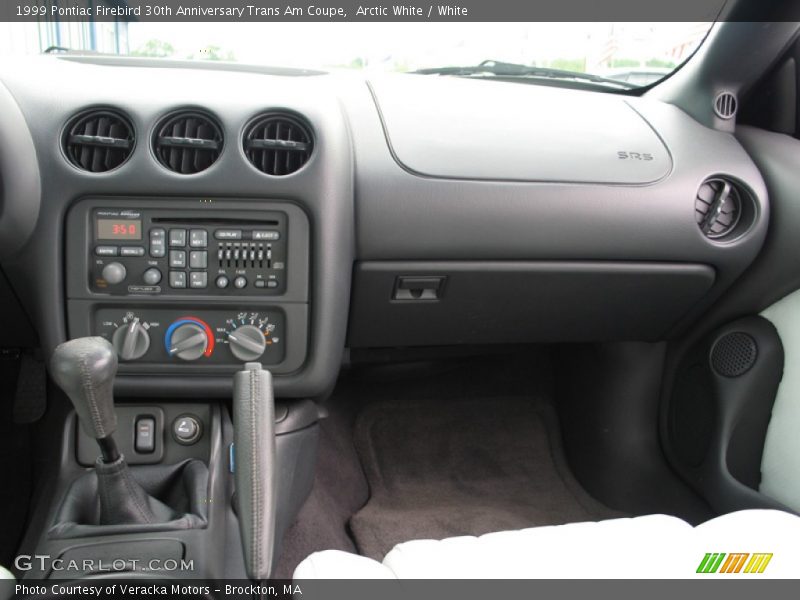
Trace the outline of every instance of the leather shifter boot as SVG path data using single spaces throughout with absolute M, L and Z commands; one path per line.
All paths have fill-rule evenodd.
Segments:
M 147 494 L 138 482 L 134 480 L 122 455 L 117 461 L 110 463 L 105 463 L 102 459 L 98 459 L 95 468 L 98 480 L 98 494 L 100 502 L 100 525 L 129 524 L 147 524 L 171 521 L 175 516 L 173 510 L 155 498 Z
M 117 424 L 113 395 L 113 382 L 117 368 L 117 357 L 112 345 L 102 337 L 90 337 L 67 341 L 56 348 L 51 360 L 51 370 L 53 378 L 70 399 L 75 408 L 82 428 L 98 442 L 102 456 L 98 460 L 95 468 L 98 480 L 98 493 L 100 500 L 100 524 L 106 525 L 129 524 L 147 524 L 170 521 L 173 517 L 173 511 L 156 499 L 148 495 L 133 478 L 123 456 L 118 452 L 113 437 Z

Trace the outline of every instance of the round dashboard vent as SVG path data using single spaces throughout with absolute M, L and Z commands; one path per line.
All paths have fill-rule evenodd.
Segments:
M 110 110 L 93 110 L 77 116 L 69 124 L 65 130 L 63 141 L 64 153 L 72 164 L 83 170 L 94 173 L 106 172 L 121 166 L 132 153 L 135 143 L 133 128 L 129 120 L 120 113 Z
M 734 231 L 739 223 L 743 210 L 742 193 L 734 183 L 722 178 L 713 178 L 705 181 L 698 190 L 695 203 L 695 215 L 696 221 L 701 230 L 709 239 L 720 239 L 726 237 Z
M 719 117 L 726 120 L 731 118 L 736 114 L 737 106 L 737 100 L 735 95 L 730 92 L 721 92 L 716 97 L 714 101 L 714 112 Z
M 219 158 L 223 145 L 223 137 L 221 128 L 213 118 L 206 114 L 196 111 L 188 111 L 170 115 L 158 126 L 154 138 L 154 153 L 161 164 L 172 171 L 182 174 L 196 174 L 208 168 Z
M 313 139 L 309 127 L 297 117 L 281 113 L 268 113 L 257 118 L 246 128 L 243 140 L 243 149 L 249 161 L 259 170 L 269 175 L 284 176 L 295 172 L 307 163 L 313 150 Z

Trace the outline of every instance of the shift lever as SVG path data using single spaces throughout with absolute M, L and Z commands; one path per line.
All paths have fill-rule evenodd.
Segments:
M 113 397 L 113 384 L 118 365 L 117 357 L 112 345 L 102 337 L 88 337 L 71 340 L 58 346 L 51 359 L 51 370 L 54 380 L 70 399 L 77 413 L 81 427 L 91 437 L 96 440 L 100 448 L 103 462 L 111 464 L 121 458 L 112 435 L 116 429 L 117 423 Z
M 103 337 L 87 337 L 67 341 L 56 348 L 51 359 L 51 371 L 53 378 L 71 400 L 84 431 L 98 442 L 101 454 L 95 466 L 100 504 L 100 524 L 140 524 L 164 522 L 173 518 L 173 510 L 146 493 L 132 476 L 123 456 L 119 452 L 113 437 L 117 424 L 113 395 L 113 384 L 118 362 L 113 346 Z

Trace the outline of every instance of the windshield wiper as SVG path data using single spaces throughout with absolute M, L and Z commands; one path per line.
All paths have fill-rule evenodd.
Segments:
M 485 60 L 474 66 L 458 66 L 427 68 L 416 70 L 411 73 L 429 75 L 474 76 L 489 75 L 512 78 L 543 78 L 561 80 L 574 80 L 622 87 L 628 89 L 633 89 L 640 86 L 630 83 L 587 73 L 583 73 L 560 69 L 533 66 L 490 60 Z

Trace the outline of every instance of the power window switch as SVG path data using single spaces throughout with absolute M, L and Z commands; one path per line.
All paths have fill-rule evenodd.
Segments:
M 155 451 L 155 431 L 156 425 L 154 417 L 140 417 L 136 420 L 135 431 L 135 439 L 134 448 L 137 453 L 147 454 Z

